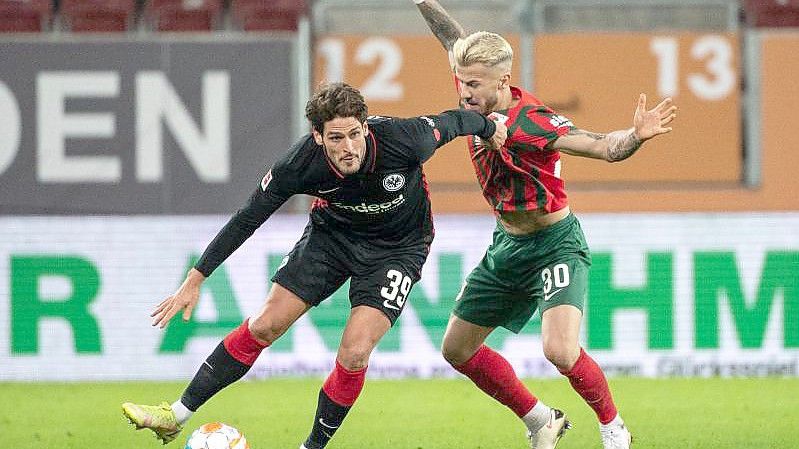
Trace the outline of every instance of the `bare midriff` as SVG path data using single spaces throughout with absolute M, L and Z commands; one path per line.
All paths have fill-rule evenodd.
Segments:
M 531 234 L 546 228 L 554 224 L 567 217 L 570 212 L 569 205 L 557 211 L 549 213 L 539 210 L 504 212 L 500 214 L 499 221 L 508 233 L 514 235 L 524 235 Z

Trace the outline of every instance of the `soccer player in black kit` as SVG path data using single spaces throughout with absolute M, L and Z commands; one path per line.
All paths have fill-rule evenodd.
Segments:
M 459 110 L 407 119 L 367 116 L 367 106 L 359 91 L 344 83 L 332 83 L 321 88 L 306 105 L 306 114 L 314 131 L 301 139 L 267 172 L 245 206 L 236 213 L 213 240 L 176 293 L 157 305 L 153 312 L 153 326 L 164 327 L 180 310 L 187 321 L 199 298 L 200 284 L 293 194 L 316 195 L 305 232 L 272 278 L 273 285 L 262 308 L 229 334 L 206 359 L 178 401 L 154 406 L 123 403 L 123 412 L 137 428 L 150 428 L 165 444 L 175 439 L 190 416 L 218 391 L 244 376 L 261 352 L 283 334 L 301 315 L 336 291 L 347 279 L 351 279 L 349 294 L 352 308 L 342 336 L 334 367 L 320 391 L 312 431 L 300 449 L 323 449 L 340 425 L 362 389 L 370 353 L 399 316 L 413 284 L 419 280 L 434 234 L 429 197 L 421 165 L 441 146 L 459 136 L 476 135 L 491 142 L 496 149 L 504 143 L 508 129 L 475 112 Z

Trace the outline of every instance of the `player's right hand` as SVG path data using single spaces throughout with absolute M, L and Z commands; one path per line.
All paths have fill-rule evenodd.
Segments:
M 501 121 L 495 120 L 496 129 L 490 140 L 491 144 L 491 148 L 498 149 L 502 147 L 505 142 L 507 138 L 507 128 L 505 124 Z
M 152 325 L 163 329 L 168 323 L 178 312 L 183 311 L 182 317 L 184 321 L 188 321 L 194 308 L 199 300 L 200 292 L 200 287 L 205 277 L 193 267 L 176 293 L 170 296 L 157 305 L 150 316 L 153 318 Z

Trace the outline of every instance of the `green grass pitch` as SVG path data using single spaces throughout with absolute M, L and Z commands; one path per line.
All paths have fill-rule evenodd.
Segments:
M 799 379 L 617 379 L 610 379 L 616 400 L 634 436 L 634 448 L 758 448 L 795 448 L 799 442 Z M 465 380 L 436 380 L 368 381 L 358 403 L 328 447 L 332 449 L 402 448 L 407 449 L 526 449 L 522 423 L 508 410 L 493 401 Z M 3 448 L 104 449 L 161 447 L 149 431 L 135 431 L 121 415 L 120 404 L 126 400 L 148 404 L 177 398 L 185 383 L 129 383 L 0 383 L 0 432 Z M 321 379 L 276 379 L 253 382 L 240 382 L 221 392 L 194 416 L 183 435 L 166 448 L 181 449 L 189 432 L 204 422 L 221 420 L 241 429 L 254 449 L 296 449 L 306 436 L 312 420 Z M 558 448 L 601 448 L 594 414 L 576 395 L 565 380 L 530 380 L 526 382 L 546 403 L 563 408 L 575 425 L 561 442 Z

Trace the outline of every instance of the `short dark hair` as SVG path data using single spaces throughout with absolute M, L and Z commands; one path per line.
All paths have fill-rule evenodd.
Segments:
M 361 123 L 365 122 L 368 116 L 368 108 L 364 99 L 359 90 L 343 82 L 324 84 L 320 88 L 306 104 L 305 115 L 317 132 L 322 133 L 325 123 L 335 118 L 355 117 Z

